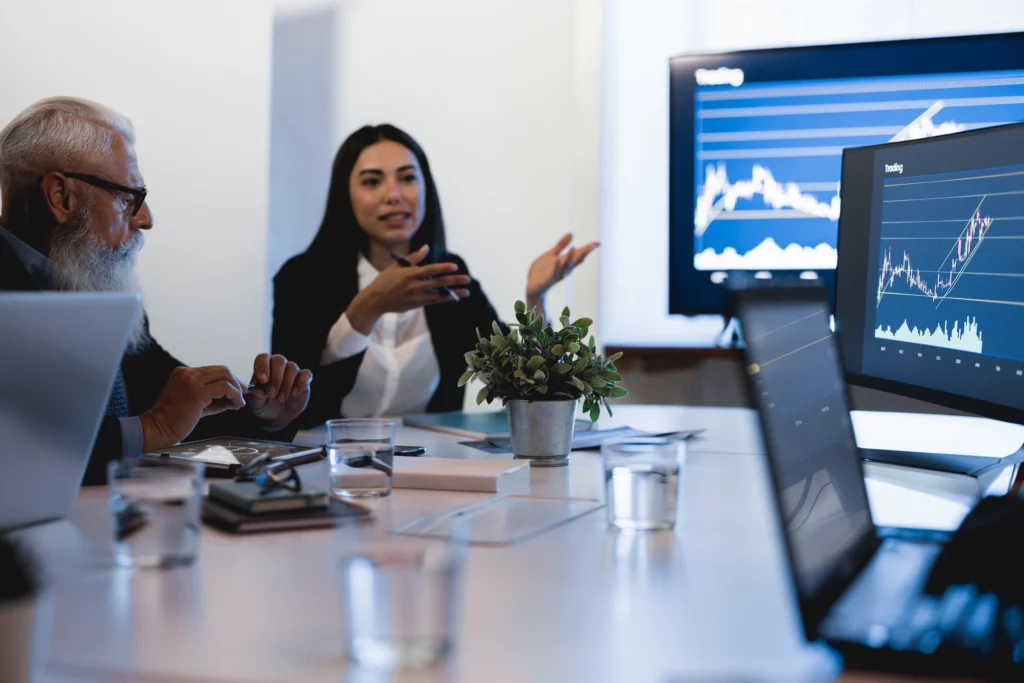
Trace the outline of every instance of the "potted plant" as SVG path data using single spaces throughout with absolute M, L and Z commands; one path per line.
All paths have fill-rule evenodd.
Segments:
M 570 322 L 570 308 L 564 308 L 560 317 L 561 329 L 556 331 L 534 308 L 528 311 L 521 300 L 515 306 L 517 324 L 511 324 L 506 335 L 496 321 L 492 325 L 492 334 L 487 338 L 477 330 L 478 341 L 474 349 L 465 354 L 468 368 L 458 382 L 462 387 L 476 377 L 485 384 L 476 397 L 477 404 L 500 398 L 508 413 L 511 445 L 515 457 L 529 459 L 534 466 L 565 466 L 571 449 L 578 402 L 582 399 L 584 412 L 594 421 L 598 419 L 602 406 L 612 415 L 608 399 L 626 396 L 626 390 L 616 385 L 622 380 L 614 365 L 621 352 L 606 358 L 597 353 L 594 337 L 586 339 L 593 321 L 586 317 Z

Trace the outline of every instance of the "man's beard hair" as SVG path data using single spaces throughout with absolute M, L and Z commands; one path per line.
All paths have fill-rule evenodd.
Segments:
M 79 205 L 69 216 L 66 224 L 59 228 L 50 245 L 50 255 L 53 265 L 54 286 L 59 290 L 71 292 L 94 292 L 139 293 L 140 287 L 135 270 L 137 255 L 143 244 L 142 233 L 137 233 L 113 250 L 92 233 L 92 218 L 87 206 Z M 143 311 L 140 307 L 128 338 L 127 351 L 132 354 L 142 351 L 149 342 Z

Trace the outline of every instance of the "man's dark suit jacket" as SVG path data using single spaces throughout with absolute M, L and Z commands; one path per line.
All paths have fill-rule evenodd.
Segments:
M 315 388 L 308 407 L 301 419 L 302 426 L 312 426 L 339 417 L 343 398 L 352 390 L 365 352 L 328 365 L 320 365 L 329 332 L 358 292 L 358 275 L 354 267 L 347 272 L 326 266 L 304 253 L 287 261 L 274 278 L 274 316 L 272 332 L 272 350 L 313 371 Z M 465 353 L 473 349 L 477 341 L 476 328 L 484 335 L 491 334 L 492 323 L 499 318 L 475 279 L 466 288 L 471 294 L 458 302 L 436 304 L 425 308 L 427 322 L 440 371 L 439 384 L 426 409 L 429 413 L 462 409 L 465 388 L 457 386 L 459 377 L 466 371 Z M 465 262 L 449 252 L 438 260 L 457 263 L 460 274 L 468 274 Z
M 152 407 L 165 386 L 172 371 L 183 364 L 152 340 L 144 350 L 137 354 L 124 355 L 121 366 L 130 415 L 139 415 Z M 289 440 L 294 437 L 296 430 L 294 426 L 275 431 L 264 430 L 247 409 L 230 411 L 202 419 L 186 441 L 221 436 L 232 436 Z M 106 480 L 106 463 L 122 456 L 121 426 L 117 417 L 104 417 L 83 480 L 84 485 L 104 484 Z M 4 239 L 0 238 L 0 291 L 32 291 L 40 289 Z M 69 335 L 75 335 L 75 330 L 68 330 Z

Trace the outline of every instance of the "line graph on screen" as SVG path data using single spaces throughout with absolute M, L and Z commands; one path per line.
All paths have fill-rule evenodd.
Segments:
M 751 83 L 735 88 L 712 87 L 696 88 L 696 146 L 693 232 L 695 269 L 704 271 L 737 270 L 826 270 L 835 269 L 838 220 L 841 206 L 840 179 L 842 149 L 849 147 L 923 138 L 1024 120 L 1024 78 L 1008 78 L 1006 73 L 872 78 L 814 82 Z
M 880 258 L 875 299 L 874 338 L 1024 360 L 1024 339 L 1020 333 L 1024 320 L 1024 166 L 890 180 L 884 184 Z

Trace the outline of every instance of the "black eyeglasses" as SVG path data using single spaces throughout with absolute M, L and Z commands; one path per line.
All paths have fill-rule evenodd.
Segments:
M 237 479 L 241 481 L 251 480 L 260 486 L 261 494 L 269 493 L 275 489 L 282 488 L 297 492 L 302 491 L 302 484 L 297 470 L 289 463 L 271 459 L 270 455 L 266 454 L 246 463 L 240 467 Z
M 92 175 L 70 172 L 66 172 L 60 171 L 61 175 L 80 180 L 94 186 L 110 191 L 122 192 L 131 195 L 134 200 L 131 216 L 136 216 L 141 209 L 145 201 L 148 192 L 145 187 L 139 188 L 133 188 L 114 183 Z

